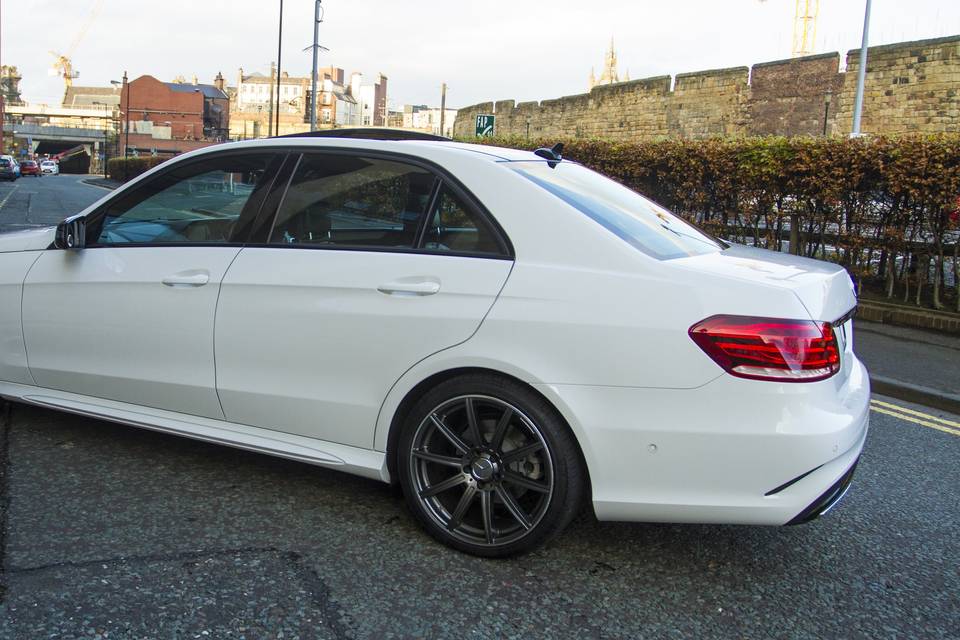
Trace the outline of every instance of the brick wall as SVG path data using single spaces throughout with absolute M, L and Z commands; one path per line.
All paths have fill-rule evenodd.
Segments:
M 679 74 L 672 84 L 670 75 L 595 87 L 588 93 L 537 102 L 516 103 L 510 100 L 477 104 L 459 110 L 454 127 L 456 136 L 473 136 L 475 115 L 496 113 L 496 134 L 538 137 L 595 137 L 640 141 L 672 136 L 697 138 L 722 135 L 814 135 L 849 132 L 851 126 L 859 49 L 847 52 L 847 72 L 840 72 L 840 55 L 836 53 L 757 64 L 753 66 Z M 862 129 L 865 133 L 960 132 L 960 35 L 944 38 L 876 47 L 869 50 Z
M 172 136 L 176 139 L 199 139 L 203 137 L 203 121 L 204 99 L 202 93 L 188 93 L 172 91 L 166 84 L 150 76 L 141 76 L 129 83 L 129 90 L 122 91 L 120 111 L 126 119 L 128 93 L 130 102 L 130 110 L 131 132 L 135 131 L 133 121 L 144 120 L 152 120 L 156 126 L 165 126 L 167 122 L 172 129 Z

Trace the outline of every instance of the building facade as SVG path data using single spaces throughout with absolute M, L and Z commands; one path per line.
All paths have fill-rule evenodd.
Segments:
M 0 69 L 0 95 L 6 105 L 22 105 L 23 101 L 21 97 L 20 88 L 20 83 L 22 78 L 16 66 L 3 65 Z
M 430 107 L 426 105 L 404 105 L 399 113 L 399 119 L 393 120 L 399 128 L 421 131 L 452 138 L 454 123 L 457 113 L 457 109 L 447 109 L 443 110 L 442 126 L 441 122 L 441 109 L 437 107 Z
M 311 102 L 311 76 L 291 76 L 285 72 L 281 74 L 279 85 L 279 116 L 275 113 L 277 101 L 277 78 L 273 67 L 268 74 L 259 73 L 245 74 L 242 67 L 239 71 L 236 86 L 226 90 L 232 97 L 230 138 L 244 139 L 304 132 L 309 130 Z M 386 126 L 386 77 L 379 73 L 377 84 L 364 85 L 362 73 L 352 73 L 347 83 L 345 71 L 340 67 L 328 66 L 317 70 L 317 123 L 320 128 L 366 126 Z
M 142 76 L 125 83 L 121 89 L 119 109 L 119 129 L 123 137 L 123 143 L 129 145 L 134 153 L 177 153 L 194 148 L 227 140 L 229 131 L 230 101 L 225 91 L 225 82 L 220 74 L 213 84 L 201 84 L 195 79 L 193 83 L 163 82 L 151 76 Z

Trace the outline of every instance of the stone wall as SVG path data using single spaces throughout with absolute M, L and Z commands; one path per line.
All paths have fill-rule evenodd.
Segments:
M 454 128 L 456 136 L 473 136 L 476 114 L 496 114 L 495 135 L 517 135 L 535 138 L 593 137 L 641 141 L 673 136 L 699 138 L 720 135 L 818 135 L 850 132 L 860 50 L 847 52 L 847 72 L 840 72 L 840 55 L 836 53 L 757 64 L 753 66 L 679 74 L 672 84 L 670 75 L 594 87 L 589 93 L 518 104 L 511 100 L 473 105 L 459 110 Z M 952 37 L 875 47 L 869 49 L 862 128 L 865 133 L 960 132 L 960 35 Z

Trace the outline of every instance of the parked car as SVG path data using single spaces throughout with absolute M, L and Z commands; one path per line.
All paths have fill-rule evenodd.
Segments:
M 19 167 L 14 159 L 10 156 L 0 156 L 0 179 L 15 181 L 20 175 Z
M 529 152 L 435 140 L 295 137 L 233 143 L 184 154 L 142 175 L 53 229 L 0 235 L 0 265 L 0 395 L 18 401 L 299 460 L 400 485 L 411 511 L 431 535 L 454 548 L 482 556 L 506 556 L 533 549 L 561 531 L 588 501 L 600 520 L 784 525 L 809 521 L 836 504 L 849 485 L 868 431 L 868 373 L 854 354 L 851 318 L 856 302 L 851 279 L 838 265 L 723 243 L 635 192 L 564 157 L 560 148 Z
M 43 174 L 48 174 L 55 175 L 59 174 L 59 166 L 57 162 L 50 160 L 45 160 L 40 162 L 40 169 Z
M 41 177 L 42 173 L 37 162 L 30 160 L 26 160 L 20 164 L 21 176 L 31 175 L 37 177 Z

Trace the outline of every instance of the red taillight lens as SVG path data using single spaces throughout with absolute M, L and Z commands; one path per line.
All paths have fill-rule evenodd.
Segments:
M 840 370 L 840 358 L 837 338 L 830 323 L 810 321 L 738 316 L 719 315 L 708 318 L 690 328 L 689 335 L 709 356 L 727 372 L 742 378 L 788 382 L 806 382 L 826 379 Z

